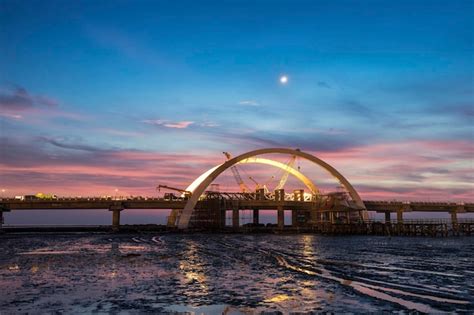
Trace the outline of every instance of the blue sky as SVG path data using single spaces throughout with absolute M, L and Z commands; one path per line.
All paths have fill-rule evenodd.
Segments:
M 166 172 L 158 161 L 147 165 L 122 153 L 138 152 L 156 156 L 173 155 L 176 161 L 187 156 L 208 159 L 208 163 L 192 163 L 188 178 L 176 183 L 183 185 L 206 168 L 221 159 L 220 152 L 226 150 L 237 153 L 268 146 L 298 147 L 322 157 L 342 168 L 351 180 L 376 197 L 397 197 L 405 194 L 406 181 L 416 173 L 428 194 L 436 194 L 446 182 L 443 198 L 468 199 L 472 197 L 473 160 L 474 18 L 473 1 L 92 1 L 10 1 L 0 0 L 0 128 L 4 151 L 0 163 L 10 190 L 17 192 L 53 185 L 44 178 L 55 176 L 64 182 L 79 181 L 94 172 L 92 166 L 104 169 L 113 165 L 117 172 L 134 169 L 137 175 L 124 177 L 122 187 L 143 173 L 143 167 L 152 167 L 156 177 L 145 177 L 134 189 L 142 189 Z M 361 174 L 384 174 L 385 180 L 394 182 L 377 195 L 379 178 L 365 178 Z M 101 187 L 118 180 L 109 171 L 92 186 Z M 289 77 L 288 85 L 279 84 L 279 77 L 284 74 Z M 440 171 L 435 177 L 426 172 L 426 166 Z M 114 154 L 114 161 L 96 156 Z M 62 178 L 66 170 L 77 177 Z M 22 180 L 27 172 L 30 186 Z M 60 158 L 62 165 L 52 165 Z

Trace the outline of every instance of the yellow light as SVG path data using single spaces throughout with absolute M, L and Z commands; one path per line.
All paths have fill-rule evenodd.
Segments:
M 265 299 L 264 302 L 269 303 L 276 303 L 285 301 L 291 298 L 287 295 L 283 294 L 280 295 L 277 295 L 271 298 Z
M 299 180 L 305 184 L 312 194 L 318 194 L 319 192 L 317 186 L 309 179 L 303 174 L 299 171 L 283 163 L 274 160 L 257 157 L 251 157 L 240 161 L 238 164 L 244 164 L 253 163 L 270 165 L 281 169 L 288 172 L 294 176 Z M 210 174 L 222 164 L 220 164 L 210 169 L 202 174 L 189 185 L 185 190 L 193 192 Z

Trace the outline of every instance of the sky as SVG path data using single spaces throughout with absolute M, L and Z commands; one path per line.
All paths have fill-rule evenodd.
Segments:
M 111 195 L 117 188 L 122 194 L 153 195 L 157 184 L 185 187 L 201 173 L 225 160 L 222 150 L 236 155 L 259 148 L 276 147 L 299 148 L 324 160 L 340 171 L 366 199 L 474 201 L 474 124 L 474 1 L 171 1 L 20 1 L 0 0 L 0 187 L 5 195 L 19 195 L 40 192 L 62 195 Z M 279 81 L 283 74 L 289 79 L 285 85 Z

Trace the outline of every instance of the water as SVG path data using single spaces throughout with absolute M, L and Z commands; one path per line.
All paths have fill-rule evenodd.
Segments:
M 330 237 L 311 235 L 233 235 L 202 234 L 196 235 L 112 234 L 30 234 L 0 236 L 0 309 L 2 314 L 22 312 L 41 313 L 54 310 L 72 313 L 104 313 L 173 312 L 245 314 L 258 313 L 262 311 L 301 312 L 319 311 L 344 312 L 350 311 L 363 312 L 413 310 L 424 312 L 474 312 L 474 238 L 397 238 L 354 236 L 350 237 Z

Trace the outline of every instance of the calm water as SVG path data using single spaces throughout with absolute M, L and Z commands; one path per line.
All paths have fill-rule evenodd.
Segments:
M 211 235 L 97 234 L 53 235 L 0 235 L 0 313 L 4 314 L 21 312 L 38 313 L 55 310 L 67 312 L 110 312 L 137 313 L 143 311 L 245 314 L 263 311 L 301 312 L 320 311 L 379 311 L 416 310 L 424 312 L 457 311 L 474 312 L 474 237 L 444 238 L 326 237 L 311 235 Z

